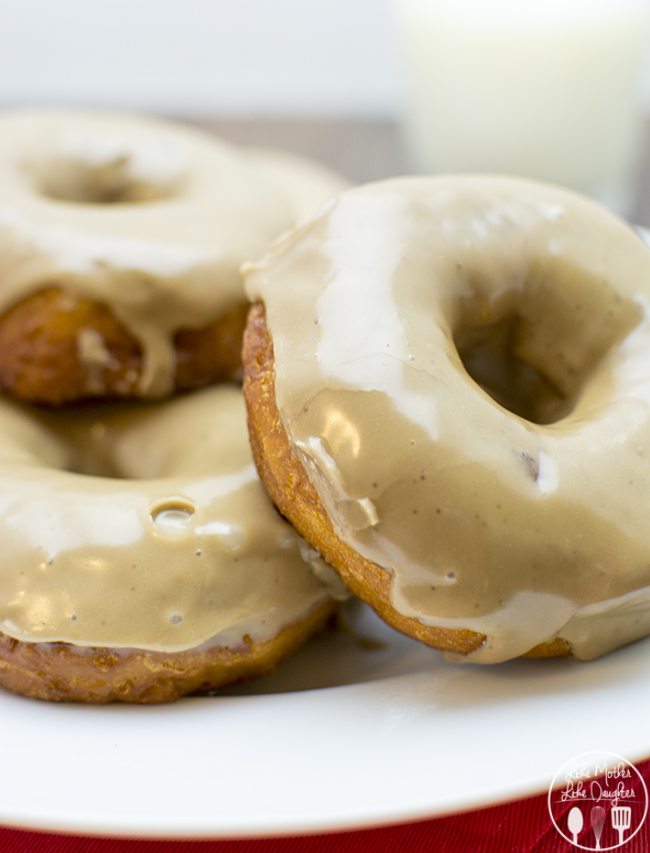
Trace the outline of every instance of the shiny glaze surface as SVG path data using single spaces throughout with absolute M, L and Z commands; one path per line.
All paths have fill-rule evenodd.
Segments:
M 250 299 L 263 301 L 274 346 L 277 400 L 282 422 L 341 538 L 391 574 L 391 600 L 397 610 L 431 625 L 475 630 L 488 638 L 468 659 L 490 663 L 514 657 L 557 635 L 568 640 L 577 656 L 589 658 L 650 632 L 650 525 L 646 522 L 650 482 L 650 251 L 630 228 L 595 205 L 566 191 L 514 179 L 464 176 L 443 178 L 393 180 L 345 192 L 314 219 L 277 242 L 259 263 L 248 266 L 246 286 Z
M 164 403 L 36 414 L 0 398 L 0 540 L 2 544 L 0 631 L 18 639 L 37 642 L 64 641 L 79 645 L 178 651 L 206 643 L 233 646 L 271 639 L 285 626 L 307 615 L 339 589 L 334 574 L 272 508 L 258 480 L 248 446 L 242 394 L 233 387 L 216 387 Z

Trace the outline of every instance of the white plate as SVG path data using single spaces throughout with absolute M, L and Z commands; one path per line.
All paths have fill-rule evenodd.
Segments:
M 370 649 L 351 633 L 328 633 L 315 640 L 271 677 L 230 689 L 225 696 L 187 699 L 173 705 L 154 707 L 49 705 L 1 693 L 2 751 L 0 782 L 0 823 L 64 831 L 156 836 L 248 836 L 361 827 L 428 817 L 475 807 L 544 790 L 561 764 L 577 753 L 602 749 L 636 760 L 650 755 L 650 730 L 646 721 L 650 698 L 650 642 L 643 641 L 585 665 L 572 660 L 522 661 L 490 668 L 446 664 L 438 654 L 389 630 L 365 607 L 351 617 L 360 634 L 382 639 L 382 648 Z

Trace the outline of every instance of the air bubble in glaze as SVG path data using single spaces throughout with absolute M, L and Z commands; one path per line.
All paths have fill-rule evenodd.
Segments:
M 195 508 L 191 502 L 182 498 L 171 498 L 159 502 L 151 508 L 150 513 L 156 532 L 161 535 L 177 537 L 185 535 L 191 526 Z

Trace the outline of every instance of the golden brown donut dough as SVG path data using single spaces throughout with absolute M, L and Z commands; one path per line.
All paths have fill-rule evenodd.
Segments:
M 19 641 L 0 633 L 0 684 L 8 690 L 30 697 L 52 701 L 69 701 L 99 704 L 113 701 L 150 704 L 170 702 L 188 694 L 209 692 L 227 684 L 267 673 L 282 659 L 288 656 L 324 625 L 334 608 L 334 602 L 328 602 L 297 623 L 291 624 L 270 640 L 258 643 L 252 641 L 237 648 L 217 648 L 173 653 L 102 648 L 85 648 L 66 643 L 29 643 Z
M 315 490 L 298 458 L 291 448 L 280 420 L 275 398 L 275 387 L 273 347 L 266 325 L 264 307 L 257 303 L 251 307 L 244 337 L 244 393 L 246 398 L 251 446 L 261 479 L 273 501 L 280 511 L 338 572 L 353 593 L 371 605 L 386 622 L 402 632 L 438 649 L 463 654 L 467 654 L 480 646 L 484 639 L 482 635 L 469 631 L 458 631 L 427 626 L 418 620 L 403 616 L 392 605 L 389 598 L 390 576 L 385 569 L 365 559 L 337 536 Z M 567 655 L 571 651 L 565 640 L 556 639 L 537 646 L 528 652 L 527 657 L 547 657 Z
M 70 295 L 57 288 L 50 288 L 25 298 L 8 310 L 0 320 L 0 385 L 22 399 L 56 405 L 92 397 L 125 398 L 139 396 L 138 386 L 143 367 L 142 350 L 136 340 L 105 305 Z M 180 330 L 174 336 L 175 360 L 175 389 L 181 391 L 190 390 L 217 381 L 230 379 L 239 374 L 241 343 L 247 308 L 238 304 L 205 328 Z

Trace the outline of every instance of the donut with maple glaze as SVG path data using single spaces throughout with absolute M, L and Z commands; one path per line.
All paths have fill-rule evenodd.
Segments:
M 39 699 L 96 703 L 115 701 L 149 703 L 167 702 L 186 694 L 213 690 L 227 683 L 266 672 L 326 622 L 341 592 L 339 579 L 275 511 L 259 483 L 247 441 L 243 396 L 235 387 L 217 386 L 157 404 L 31 412 L 0 398 L 0 538 L 3 544 L 0 592 L 0 686 Z
M 266 489 L 282 513 L 340 574 L 349 587 L 396 628 L 465 661 L 493 663 L 524 655 L 592 658 L 650 633 L 650 536 L 646 503 L 650 488 L 650 251 L 632 228 L 592 202 L 560 189 L 513 178 L 452 176 L 396 179 L 344 192 L 313 219 L 277 242 L 260 262 L 248 266 L 246 288 L 252 302 L 244 345 L 245 390 L 253 452 Z
M 293 174 L 290 155 L 249 154 L 194 128 L 150 118 L 67 110 L 23 110 L 0 114 L 0 385 L 26 401 L 54 404 L 89 398 L 160 397 L 238 375 L 246 308 L 239 272 L 241 262 L 260 253 L 268 241 L 294 224 L 308 206 L 342 187 L 339 178 L 323 168 L 300 159 Z

